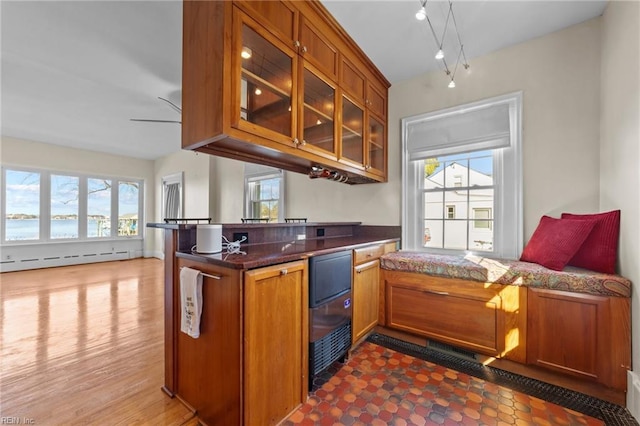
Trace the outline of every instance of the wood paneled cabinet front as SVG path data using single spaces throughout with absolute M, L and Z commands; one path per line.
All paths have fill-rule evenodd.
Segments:
M 185 1 L 183 13 L 183 74 L 182 147 L 245 161 L 256 162 L 307 174 L 314 165 L 346 173 L 354 183 L 386 181 L 386 135 L 387 123 L 386 100 L 389 83 L 334 20 L 319 2 L 259 1 L 236 1 L 229 2 L 219 1 Z
M 202 290 L 203 298 L 200 335 L 196 340 L 180 332 L 180 301 L 174 303 L 176 369 L 175 374 L 177 384 L 175 394 L 196 412 L 199 419 L 207 425 L 276 425 L 306 399 L 308 391 L 308 294 L 306 261 L 298 261 L 246 271 L 224 268 L 179 258 L 178 269 L 186 265 L 204 273 Z
M 244 322 L 244 425 L 272 425 L 277 424 L 299 405 L 306 401 L 308 390 L 308 293 L 306 260 L 252 270 L 245 273 Z
M 352 343 L 356 344 L 364 338 L 379 323 L 380 305 L 380 256 L 387 252 L 396 251 L 396 243 L 388 243 L 386 244 L 377 244 L 365 247 L 354 249 L 353 264 L 354 262 L 353 275 L 352 308 Z
M 630 330 L 630 298 L 610 297 L 562 291 L 528 288 L 528 363 L 600 383 L 618 390 L 626 391 L 626 375 L 630 365 L 631 353 Z

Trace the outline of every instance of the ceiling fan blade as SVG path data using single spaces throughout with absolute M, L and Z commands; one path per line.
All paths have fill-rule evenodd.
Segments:
M 174 110 L 180 114 L 181 114 L 181 108 L 169 100 L 162 97 L 159 97 L 157 98 L 169 104 Z
M 169 120 L 165 120 L 145 119 L 137 119 L 131 118 L 130 121 L 143 122 L 163 123 L 176 123 L 181 124 L 181 121 Z

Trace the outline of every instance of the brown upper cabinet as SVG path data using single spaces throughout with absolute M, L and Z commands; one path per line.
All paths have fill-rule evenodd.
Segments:
M 384 182 L 387 178 L 387 92 L 390 84 L 318 1 L 242 1 L 184 1 L 182 140 L 183 148 L 308 174 L 315 165 L 349 176 L 348 183 Z

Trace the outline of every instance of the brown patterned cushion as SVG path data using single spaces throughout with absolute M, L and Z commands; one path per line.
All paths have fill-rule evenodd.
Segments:
M 494 283 L 505 285 L 515 285 L 583 293 L 607 296 L 630 297 L 631 282 L 627 279 L 618 275 L 606 274 L 573 267 L 567 267 L 562 271 L 554 271 L 537 264 L 514 260 L 494 259 L 470 255 L 464 256 L 431 254 L 422 252 L 400 251 L 386 254 L 381 257 L 381 267 L 385 269 L 419 273 L 443 277 Z

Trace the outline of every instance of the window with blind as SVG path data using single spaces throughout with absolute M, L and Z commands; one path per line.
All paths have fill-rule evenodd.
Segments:
M 522 247 L 521 108 L 523 94 L 516 93 L 443 110 L 402 119 L 403 137 L 403 245 L 406 249 L 450 253 L 472 252 L 495 257 L 518 258 Z

